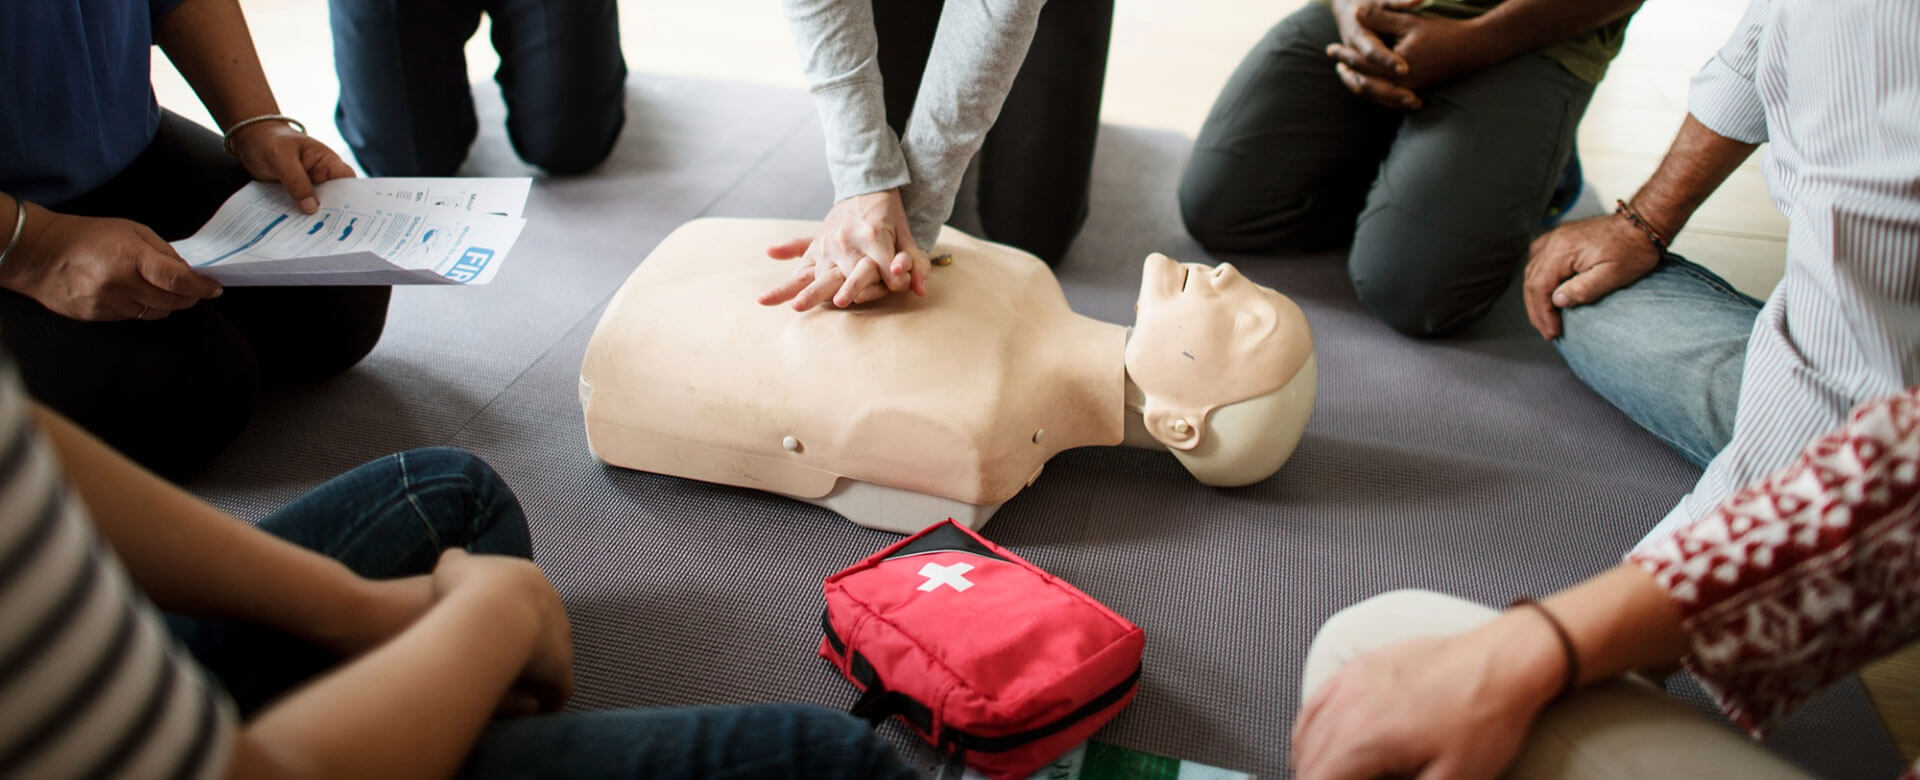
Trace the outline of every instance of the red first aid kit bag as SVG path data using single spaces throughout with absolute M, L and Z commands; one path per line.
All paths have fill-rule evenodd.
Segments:
M 1139 684 L 1144 638 L 1142 630 L 1079 590 L 949 519 L 919 532 L 825 579 L 824 639 L 818 651 L 863 692 L 852 713 L 877 723 L 896 716 L 942 751 L 995 779 L 1024 778 L 1084 741 L 1130 702 Z

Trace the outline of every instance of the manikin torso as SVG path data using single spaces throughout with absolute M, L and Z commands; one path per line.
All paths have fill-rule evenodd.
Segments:
M 586 354 L 580 388 L 590 446 L 598 457 L 613 465 L 759 489 L 821 504 L 863 525 L 908 533 L 950 516 L 975 527 L 1037 476 L 1047 460 L 1062 450 L 1087 445 L 1161 445 L 1137 411 L 1143 393 L 1127 381 L 1128 329 L 1072 313 L 1050 269 L 1027 254 L 946 229 L 935 251 L 953 260 L 932 270 L 925 299 L 903 293 L 844 311 L 828 305 L 806 312 L 757 305 L 757 294 L 787 278 L 794 266 L 765 258 L 764 247 L 818 231 L 818 223 L 771 220 L 698 220 L 675 230 L 636 270 L 609 303 Z M 1311 408 L 1311 345 L 1300 317 L 1288 377 L 1254 382 L 1258 390 L 1273 390 L 1304 373 L 1306 406 Z M 1196 410 L 1182 432 L 1166 436 L 1194 436 L 1205 410 Z M 1303 426 L 1306 417 L 1296 398 L 1289 410 Z

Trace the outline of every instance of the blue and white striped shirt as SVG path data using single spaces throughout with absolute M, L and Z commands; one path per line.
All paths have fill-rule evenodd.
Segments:
M 111 554 L 96 542 L 84 507 L 68 495 L 56 458 L 27 414 L 26 397 L 10 359 L 0 353 L 0 778 L 210 778 L 222 774 L 236 730 L 231 704 L 179 648 Z
M 1763 166 L 1771 196 L 1789 222 L 1785 276 L 1759 313 L 1748 347 L 1733 436 L 1693 489 L 1647 538 L 1658 539 L 1703 516 L 1738 488 L 1787 464 L 1815 435 L 1839 426 L 1852 406 L 1920 383 L 1920 3 L 1903 0 L 1754 0 L 1728 42 L 1693 79 L 1689 110 L 1712 131 L 1737 141 L 1767 144 Z

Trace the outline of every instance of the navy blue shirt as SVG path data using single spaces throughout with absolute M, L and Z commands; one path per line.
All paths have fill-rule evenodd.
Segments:
M 95 189 L 123 170 L 153 140 L 160 114 L 151 86 L 151 53 L 154 25 L 185 0 L 6 0 L 0 3 L 0 191 L 36 202 L 56 204 Z

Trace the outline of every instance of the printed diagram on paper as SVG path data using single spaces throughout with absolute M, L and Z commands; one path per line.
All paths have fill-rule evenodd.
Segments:
M 526 178 L 378 178 L 328 181 L 315 189 L 321 208 L 311 215 L 301 213 L 279 185 L 253 181 L 230 198 L 200 232 L 172 246 L 198 271 L 228 286 L 447 284 L 485 284 L 494 276 L 526 223 L 520 215 L 532 182 Z

